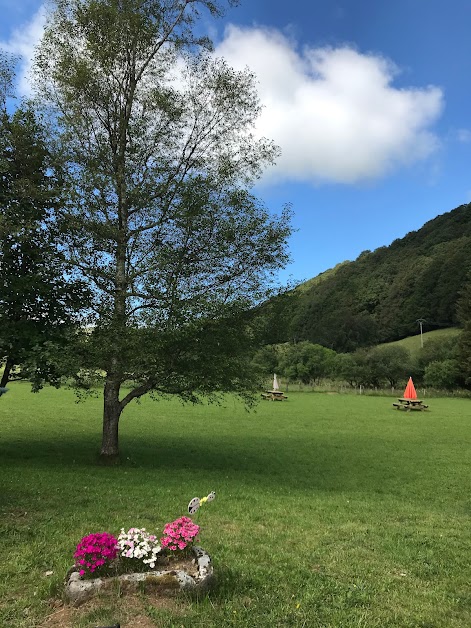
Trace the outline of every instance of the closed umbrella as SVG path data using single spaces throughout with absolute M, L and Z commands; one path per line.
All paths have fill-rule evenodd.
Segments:
M 274 374 L 273 385 L 273 391 L 277 391 L 279 390 L 278 379 L 277 381 L 277 376 L 278 375 Z
M 411 377 L 410 376 L 408 383 L 404 392 L 403 398 L 408 399 L 417 399 L 417 394 Z

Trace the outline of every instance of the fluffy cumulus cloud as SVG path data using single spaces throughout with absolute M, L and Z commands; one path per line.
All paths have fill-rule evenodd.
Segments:
M 216 55 L 225 57 L 232 66 L 237 68 L 250 67 L 257 76 L 261 101 L 265 106 L 257 127 L 258 134 L 274 139 L 282 150 L 282 156 L 270 176 L 280 180 L 352 183 L 379 177 L 396 167 L 426 158 L 438 147 L 438 140 L 431 129 L 443 109 L 443 94 L 439 88 L 431 86 L 424 88 L 399 88 L 392 85 L 398 71 L 393 63 L 379 56 L 363 54 L 349 47 L 329 48 L 305 48 L 300 52 L 294 43 L 277 31 L 258 28 L 242 28 L 230 26 L 216 49 Z
M 323 48 L 306 47 L 300 51 L 296 44 L 278 31 L 260 28 L 242 28 L 229 25 L 223 39 L 216 48 L 215 55 L 225 57 L 234 68 L 250 67 L 255 73 L 259 82 L 259 92 L 264 108 L 257 126 L 257 133 L 274 140 L 282 148 L 282 155 L 266 179 L 319 182 L 353 183 L 379 177 L 394 168 L 426 158 L 436 150 L 439 142 L 432 129 L 443 108 L 443 94 L 439 88 L 431 86 L 423 88 L 398 88 L 393 85 L 398 71 L 393 63 L 380 56 L 361 53 L 351 47 Z M 2 48 L 22 58 L 19 74 L 18 92 L 22 95 L 30 95 L 31 89 L 28 77 L 34 50 L 43 33 L 46 11 L 41 7 L 30 22 L 13 31 L 7 41 L 0 42 Z M 469 137 L 467 129 L 461 129 L 459 140 L 467 142 Z
M 20 95 L 27 96 L 31 95 L 30 73 L 35 46 L 37 45 L 43 35 L 45 20 L 45 11 L 42 5 L 29 22 L 13 30 L 7 41 L 0 41 L 0 47 L 6 51 L 18 57 L 20 61 L 18 69 L 18 91 Z

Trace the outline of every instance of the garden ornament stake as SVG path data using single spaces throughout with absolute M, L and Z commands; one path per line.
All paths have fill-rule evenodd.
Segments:
M 208 496 L 201 498 L 196 497 L 191 500 L 188 505 L 188 510 L 189 514 L 194 514 L 200 507 L 204 503 L 213 501 L 215 499 L 216 495 L 215 491 L 212 491 Z

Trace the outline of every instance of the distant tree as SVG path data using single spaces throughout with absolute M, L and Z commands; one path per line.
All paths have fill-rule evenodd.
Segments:
M 370 372 L 369 378 L 370 382 L 373 386 L 380 386 L 386 380 L 391 387 L 396 387 L 399 381 L 404 380 L 410 371 L 410 362 L 411 360 L 410 353 L 406 348 L 399 346 L 394 345 L 390 346 L 382 346 L 376 347 L 367 352 L 367 362 Z
M 368 353 L 366 349 L 358 349 L 357 351 L 347 354 L 338 354 L 335 361 L 335 371 L 338 377 L 346 381 L 352 386 L 366 386 L 371 385 L 371 369 L 368 360 Z
M 335 352 L 319 345 L 313 344 L 307 341 L 289 345 L 283 353 L 280 359 L 280 370 L 285 376 L 293 380 L 308 384 L 323 377 L 327 377 L 333 372 L 334 364 Z
M 359 385 L 363 380 L 363 376 L 360 369 L 358 367 L 358 363 L 355 354 L 351 353 L 338 353 L 335 358 L 334 362 L 333 373 L 334 377 L 338 380 L 347 382 L 352 387 Z
M 45 131 L 30 105 L 24 103 L 10 115 L 6 108 L 7 90 L 3 90 L 3 99 L 0 104 L 0 362 L 4 367 L 0 382 L 0 387 L 4 387 L 13 376 L 31 378 L 37 389 L 45 380 L 56 384 L 60 375 L 49 359 L 52 347 L 59 344 L 63 347 L 74 323 L 78 311 L 83 304 L 86 294 L 81 283 L 74 282 L 67 275 L 67 268 L 55 243 L 54 220 L 60 201 L 60 173 L 47 144 Z M 7 66 L 3 64 L 4 79 Z
M 56 114 L 59 140 L 68 163 L 67 191 L 71 200 L 60 221 L 63 249 L 68 260 L 94 291 L 94 325 L 85 344 L 82 365 L 103 376 L 104 411 L 101 455 L 109 459 L 119 454 L 119 419 L 125 406 L 146 393 L 174 393 L 187 400 L 232 390 L 246 398 L 254 385 L 250 349 L 254 346 L 253 307 L 271 296 L 274 273 L 287 262 L 286 242 L 290 232 L 288 210 L 274 218 L 250 192 L 250 187 L 279 151 L 270 141 L 253 137 L 253 126 L 260 110 L 253 75 L 247 70 L 238 72 L 203 52 L 208 40 L 195 37 L 194 23 L 201 9 L 220 16 L 223 7 L 215 0 L 56 0 L 56 8 L 50 17 L 36 60 L 38 91 Z M 125 381 L 132 385 L 122 393 Z
M 337 378 L 346 381 L 352 386 L 366 386 L 381 387 L 387 382 L 393 387 L 397 386 L 399 381 L 405 378 L 410 369 L 410 353 L 402 347 L 396 346 L 386 347 L 375 347 L 371 349 L 360 349 L 350 354 L 337 354 L 335 361 L 335 374 Z
M 458 360 L 454 359 L 447 359 L 440 361 L 433 361 L 426 366 L 424 376 L 424 383 L 427 385 L 435 388 L 451 390 L 458 387 L 460 384 L 461 375 Z

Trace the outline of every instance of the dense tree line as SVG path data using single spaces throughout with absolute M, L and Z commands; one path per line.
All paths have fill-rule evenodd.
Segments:
M 254 355 L 254 362 L 261 375 L 266 378 L 271 377 L 275 372 L 291 382 L 314 385 L 326 380 L 356 388 L 360 386 L 367 388 L 401 388 L 411 375 L 417 385 L 449 390 L 465 387 L 469 382 L 460 366 L 461 348 L 463 344 L 454 336 L 444 338 L 428 339 L 418 354 L 414 356 L 404 347 L 394 344 L 376 346 L 368 349 L 362 348 L 350 353 L 338 353 L 321 345 L 305 341 L 265 346 Z

